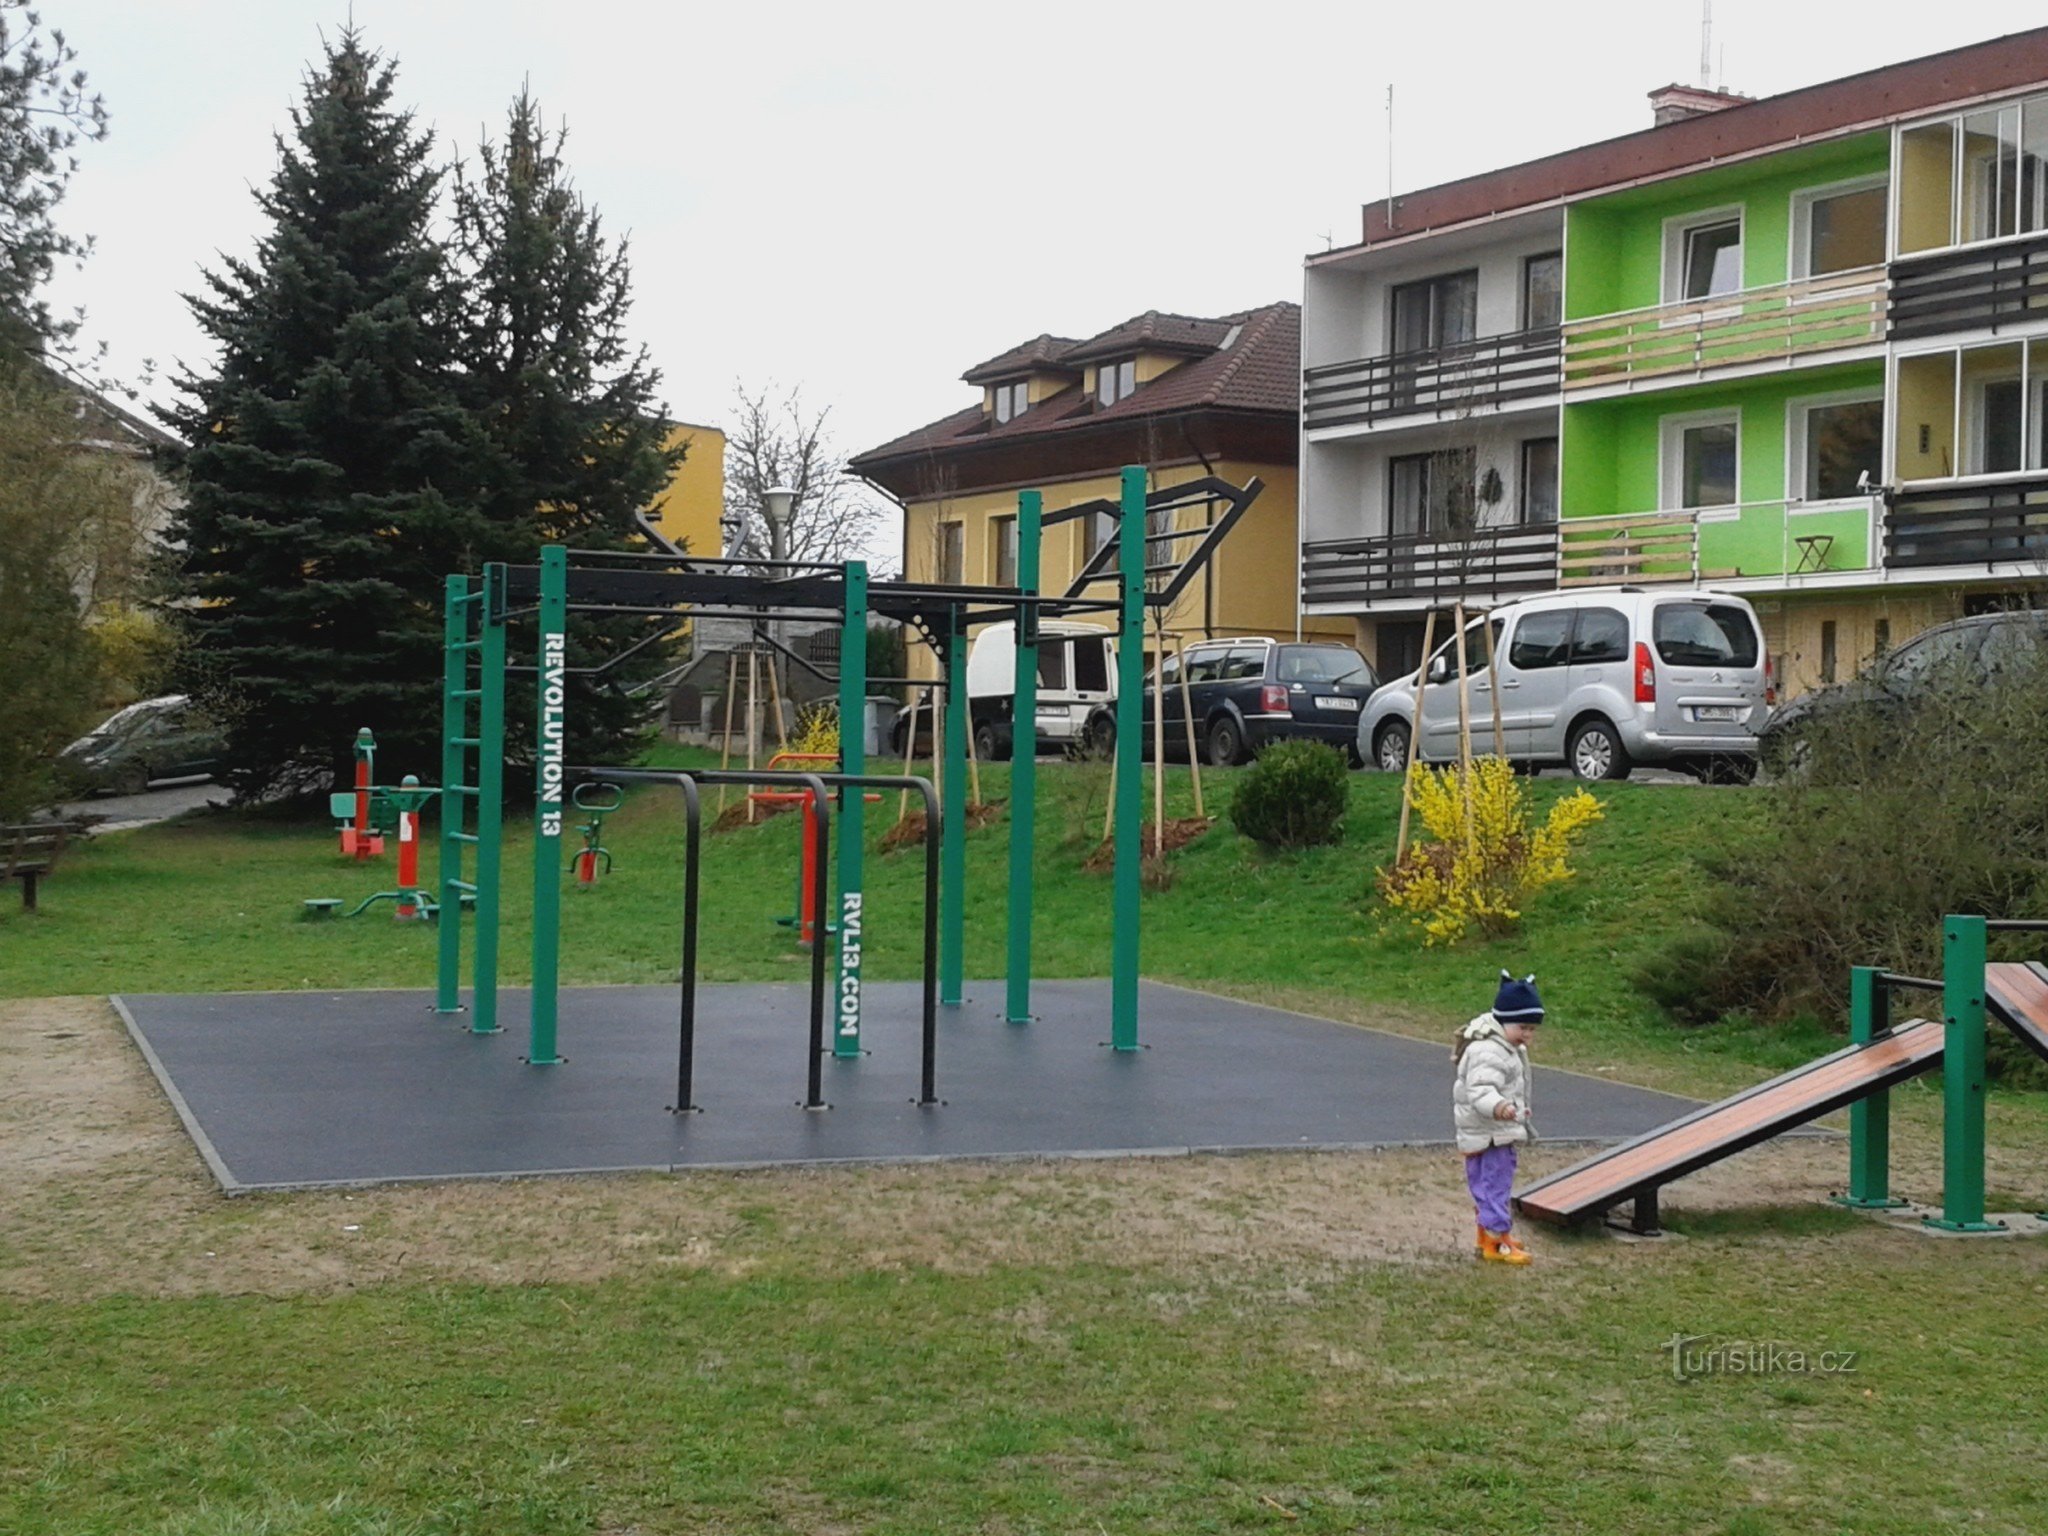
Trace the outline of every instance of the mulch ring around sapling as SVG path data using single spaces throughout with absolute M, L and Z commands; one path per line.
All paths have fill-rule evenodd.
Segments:
M 902 848 L 923 846 L 926 816 L 921 810 L 909 813 L 883 836 L 878 846 L 881 852 L 892 852 Z M 978 830 L 992 824 L 1001 816 L 1006 802 L 1001 799 L 968 804 L 964 814 L 964 828 L 968 831 Z
M 748 801 L 743 797 L 718 814 L 710 829 L 714 833 L 722 833 L 752 824 L 759 824 L 773 817 L 798 810 L 800 801 L 767 801 L 754 804 L 750 822 Z
M 1174 853 L 1199 837 L 1214 825 L 1215 817 L 1189 817 L 1167 820 L 1156 836 L 1154 823 L 1143 826 L 1140 844 L 1142 855 L 1148 861 Z M 1114 839 L 1102 841 L 1083 863 L 1083 869 L 1092 873 L 1110 872 L 1114 865 L 1115 846 Z

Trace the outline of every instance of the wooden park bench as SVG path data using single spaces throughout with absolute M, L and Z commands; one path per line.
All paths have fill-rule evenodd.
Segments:
M 13 825 L 0 825 L 0 880 L 17 879 L 22 882 L 23 910 L 36 911 L 37 884 L 40 877 L 52 871 L 68 839 L 77 829 L 69 822 L 47 821 Z

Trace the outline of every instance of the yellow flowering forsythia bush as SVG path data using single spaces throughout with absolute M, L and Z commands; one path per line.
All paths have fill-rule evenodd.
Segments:
M 789 739 L 788 750 L 804 754 L 837 755 L 840 747 L 838 712 L 835 704 L 820 701 L 804 707 L 797 715 L 794 729 Z
M 1534 825 L 1527 793 L 1506 760 L 1488 756 L 1472 763 L 1469 824 L 1461 769 L 1413 767 L 1410 788 L 1414 808 L 1432 841 L 1417 840 L 1399 863 L 1378 873 L 1378 888 L 1389 905 L 1408 914 L 1429 945 L 1456 943 L 1475 928 L 1488 935 L 1500 935 L 1520 920 L 1522 902 L 1534 891 L 1571 878 L 1567 858 L 1576 839 L 1605 813 L 1599 801 L 1582 788 L 1556 802 L 1542 826 Z

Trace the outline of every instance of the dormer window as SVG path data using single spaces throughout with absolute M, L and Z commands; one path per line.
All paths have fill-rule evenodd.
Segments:
M 1006 423 L 1025 412 L 1028 406 L 1028 381 L 1019 381 L 997 385 L 992 389 L 994 421 L 998 424 Z
M 1103 362 L 1097 369 L 1096 399 L 1099 406 L 1108 407 L 1135 393 L 1135 358 L 1130 358 L 1115 362 Z

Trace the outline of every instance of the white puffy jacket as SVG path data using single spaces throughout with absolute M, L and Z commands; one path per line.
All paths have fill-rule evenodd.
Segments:
M 1528 1141 L 1531 1073 L 1527 1051 L 1506 1041 L 1501 1024 L 1487 1011 L 1474 1019 L 1459 1032 L 1466 1043 L 1458 1064 L 1453 1090 L 1454 1126 L 1459 1151 L 1471 1155 L 1492 1146 Z M 1517 1118 L 1503 1121 L 1494 1117 L 1495 1108 L 1504 1101 L 1514 1105 Z

